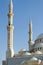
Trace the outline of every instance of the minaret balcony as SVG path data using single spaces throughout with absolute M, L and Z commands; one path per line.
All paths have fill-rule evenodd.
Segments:
M 8 13 L 8 16 L 14 16 L 14 14 L 12 13 Z
M 8 25 L 7 28 L 7 30 L 11 30 L 10 29 L 14 30 L 14 26 L 12 25 Z

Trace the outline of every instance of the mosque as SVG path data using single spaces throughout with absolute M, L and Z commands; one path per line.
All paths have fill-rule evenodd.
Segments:
M 7 31 L 8 35 L 7 44 L 6 56 L 6 60 L 4 60 L 2 61 L 2 65 L 43 65 L 43 33 L 38 36 L 34 42 L 32 39 L 32 33 L 33 35 L 32 28 L 32 21 L 30 19 L 29 26 L 29 42 L 28 40 L 29 47 L 29 51 L 25 49 L 21 49 L 17 54 L 14 53 L 13 44 L 13 33 L 14 29 L 13 22 L 13 14 L 14 16 L 13 11 L 13 5 L 12 0 L 10 0 L 9 6 L 8 19 Z

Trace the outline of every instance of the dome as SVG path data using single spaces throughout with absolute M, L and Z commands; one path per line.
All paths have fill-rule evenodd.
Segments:
M 31 55 L 31 53 L 27 52 L 25 53 L 22 54 L 24 55 Z
M 32 57 L 30 60 L 32 61 L 37 60 L 39 60 L 35 57 Z
M 36 51 L 35 54 L 43 54 L 39 51 Z
M 43 47 L 43 43 L 36 43 L 34 46 L 34 48 Z
M 20 50 L 19 53 L 21 55 L 22 55 L 26 52 L 26 48 L 25 50 L 24 48 Z
M 42 33 L 36 38 L 38 39 L 42 39 L 43 37 L 43 33 Z
M 24 48 L 19 51 L 22 52 L 26 51 L 26 49 Z
M 35 41 L 34 48 L 41 48 L 43 47 L 43 33 L 39 35 Z M 42 49 L 40 49 L 40 50 L 41 50 Z

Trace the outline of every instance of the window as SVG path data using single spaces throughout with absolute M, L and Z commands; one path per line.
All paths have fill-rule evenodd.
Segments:
M 39 48 L 38 49 L 39 51 Z
M 41 46 L 40 49 L 41 51 Z
M 41 38 L 40 41 L 41 43 Z

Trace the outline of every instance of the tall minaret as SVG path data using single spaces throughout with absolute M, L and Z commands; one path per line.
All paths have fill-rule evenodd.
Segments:
M 9 6 L 8 19 L 8 24 L 7 28 L 8 34 L 8 41 L 7 39 L 8 46 L 7 47 L 6 58 L 10 58 L 14 56 L 14 52 L 13 45 L 13 32 L 14 28 L 13 23 L 13 14 L 14 16 L 13 11 L 13 5 L 12 0 L 10 0 Z
M 32 37 L 33 32 L 32 31 L 32 21 L 30 19 L 29 24 L 29 52 L 31 50 L 33 42 Z

